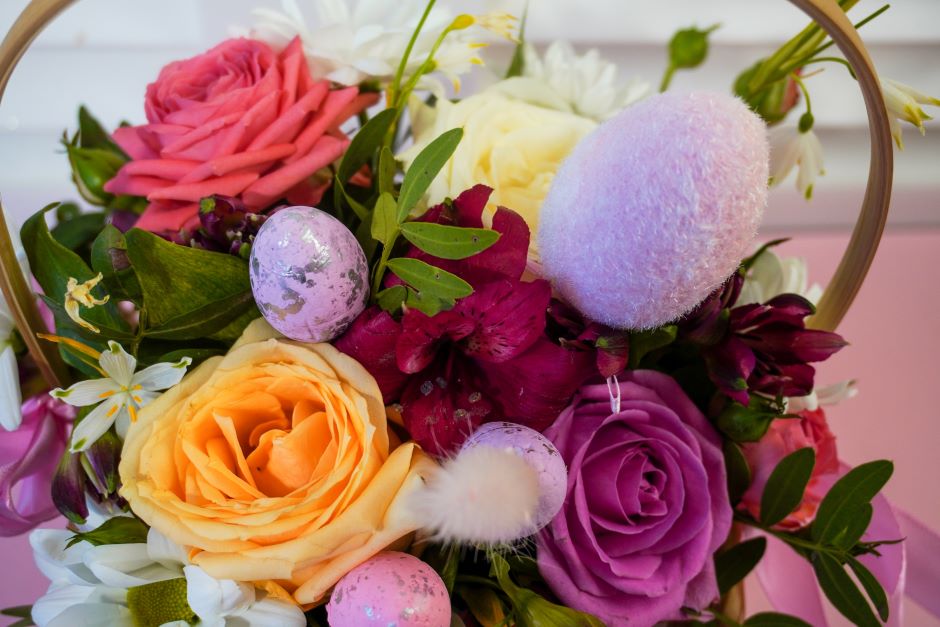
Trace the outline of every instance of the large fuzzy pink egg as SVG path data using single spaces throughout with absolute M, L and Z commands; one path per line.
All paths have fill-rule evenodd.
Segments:
M 333 216 L 312 207 L 297 206 L 282 209 L 266 220 L 252 244 L 250 263 L 250 280 L 255 301 L 267 321 L 276 329 L 289 338 L 306 342 L 325 342 L 337 337 L 365 308 L 369 295 L 368 266 L 363 250 L 352 233 Z
M 553 443 L 540 433 L 523 425 L 507 422 L 492 422 L 483 425 L 472 434 L 462 446 L 461 452 L 482 446 L 511 450 L 523 459 L 537 474 L 539 490 L 538 504 L 528 533 L 532 533 L 548 524 L 562 507 L 566 496 L 567 486 L 567 470 L 563 459 Z
M 766 204 L 769 151 L 765 125 L 742 101 L 731 96 L 708 92 L 658 94 L 631 106 L 584 138 L 560 167 L 541 210 L 537 242 L 544 274 L 565 298 L 592 319 L 620 329 L 648 329 L 673 321 L 692 309 L 727 278 L 750 251 Z
M 398 552 L 383 552 L 371 558 L 345 575 L 336 585 L 327 606 L 328 620 L 331 627 L 365 627 L 371 625 L 406 627 L 449 627 L 451 620 L 451 608 L 449 596 L 444 582 L 432 567 L 414 556 Z

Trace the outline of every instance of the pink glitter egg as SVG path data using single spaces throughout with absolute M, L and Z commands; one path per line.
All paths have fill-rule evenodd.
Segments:
M 742 258 L 750 252 L 766 204 L 769 150 L 764 122 L 737 98 L 712 92 L 668 93 L 653 96 L 628 108 L 584 138 L 560 167 L 541 209 L 537 243 L 544 273 L 561 295 L 590 318 L 620 329 L 649 329 L 675 320 L 686 314 L 736 270 Z
M 540 433 L 526 426 L 508 422 L 492 422 L 483 425 L 470 436 L 461 448 L 462 451 L 481 446 L 486 446 L 501 449 L 511 449 L 528 463 L 537 473 L 540 494 L 533 522 L 533 533 L 547 525 L 560 510 L 565 500 L 567 488 L 567 471 L 563 458 L 553 443 Z
M 365 308 L 369 295 L 368 266 L 363 250 L 352 233 L 337 219 L 321 210 L 309 207 L 297 206 L 281 209 L 264 223 L 252 245 L 250 264 L 250 280 L 255 301 L 265 318 L 274 328 L 291 339 L 306 342 L 325 342 L 337 337 Z
M 384 627 L 449 627 L 451 620 L 451 608 L 449 596 L 444 582 L 432 567 L 414 556 L 398 552 L 383 552 L 373 557 L 346 574 L 336 585 L 327 606 L 328 620 L 331 627 L 365 627 L 369 625 L 380 625 Z

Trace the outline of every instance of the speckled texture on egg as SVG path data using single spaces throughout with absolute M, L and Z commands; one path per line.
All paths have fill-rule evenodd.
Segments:
M 272 326 L 289 338 L 306 342 L 326 342 L 340 335 L 365 307 L 369 296 L 368 265 L 363 250 L 352 233 L 334 217 L 318 209 L 300 206 L 281 209 L 265 222 L 253 243 L 250 261 L 250 277 L 254 298 L 263 315 Z
M 492 422 L 483 425 L 469 437 L 461 449 L 464 450 L 479 446 L 488 446 L 496 448 L 512 448 L 537 472 L 540 492 L 539 502 L 535 517 L 535 526 L 540 529 L 549 523 L 561 508 L 565 500 L 567 485 L 567 471 L 564 461 L 553 443 L 537 431 L 519 424 L 507 422 Z
M 416 557 L 401 552 L 383 552 L 371 558 L 345 575 L 336 586 L 327 607 L 330 627 L 365 627 L 371 625 L 380 625 L 384 627 L 449 627 L 451 620 L 451 609 L 449 597 L 445 584 L 433 568 Z

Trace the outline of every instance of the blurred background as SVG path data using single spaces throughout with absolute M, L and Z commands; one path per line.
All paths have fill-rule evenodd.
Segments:
M 893 202 L 888 227 L 869 279 L 840 330 L 852 345 L 819 368 L 817 385 L 857 378 L 860 395 L 827 412 L 843 459 L 851 464 L 882 457 L 895 460 L 896 472 L 886 491 L 893 503 L 940 529 L 940 456 L 935 452 L 940 430 L 932 392 L 940 373 L 940 300 L 937 267 L 940 263 L 940 125 L 928 122 L 926 137 L 905 125 L 905 151 L 896 153 Z M 196 55 L 251 21 L 251 8 L 278 5 L 272 0 L 82 0 L 63 14 L 31 47 L 14 74 L 0 109 L 0 191 L 8 220 L 15 229 L 36 210 L 56 200 L 77 200 L 58 141 L 65 129 L 75 129 L 77 107 L 83 103 L 111 129 L 121 121 L 142 122 L 144 89 L 168 61 Z M 678 28 L 722 24 L 713 35 L 710 55 L 700 69 L 676 73 L 672 89 L 705 88 L 729 92 L 734 76 L 804 27 L 807 18 L 786 2 L 739 0 L 530 0 L 527 40 L 541 47 L 556 39 L 566 39 L 580 49 L 595 47 L 618 64 L 625 79 L 638 78 L 657 86 L 666 62 L 665 44 Z M 823 74 L 809 80 L 818 134 L 824 146 L 826 175 L 816 183 L 813 201 L 805 201 L 789 179 L 772 193 L 762 238 L 793 237 L 779 252 L 807 258 L 812 280 L 826 284 L 844 250 L 864 192 L 869 158 L 867 122 L 858 86 L 842 67 L 829 64 Z M 861 31 L 880 74 L 940 97 L 940 1 L 903 0 Z M 0 540 L 0 553 L 4 558 L 0 607 L 31 603 L 48 585 L 33 565 L 26 536 Z M 6 32 L 27 0 L 0 1 L 0 32 Z M 940 625 L 912 603 L 906 606 L 904 625 Z M 508 45 L 491 49 L 492 69 L 501 74 L 512 51 Z M 883 6 L 881 0 L 864 0 L 851 12 L 854 22 Z M 751 585 L 749 602 L 755 610 L 765 602 Z M 460 11 L 481 12 L 477 3 L 460 2 Z

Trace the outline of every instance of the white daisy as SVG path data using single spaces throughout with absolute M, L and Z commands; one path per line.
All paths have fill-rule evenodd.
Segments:
M 531 44 L 525 46 L 523 76 L 536 79 L 548 85 L 570 108 L 573 113 L 599 121 L 608 119 L 627 106 L 649 94 L 650 84 L 638 80 L 622 83 L 618 78 L 617 65 L 601 58 L 598 49 L 592 49 L 580 56 L 567 41 L 556 41 L 549 46 L 542 58 Z
M 137 360 L 126 352 L 117 342 L 109 341 L 107 350 L 101 353 L 99 359 L 100 368 L 106 377 L 75 383 L 67 389 L 53 389 L 51 395 L 73 406 L 81 407 L 99 404 L 96 408 L 77 423 L 72 435 L 71 451 L 76 452 L 83 451 L 90 446 L 116 422 L 119 435 L 123 438 L 129 423 L 137 419 L 137 411 L 159 395 L 156 393 L 179 383 L 192 361 L 188 356 L 175 363 L 158 363 L 135 374 Z

